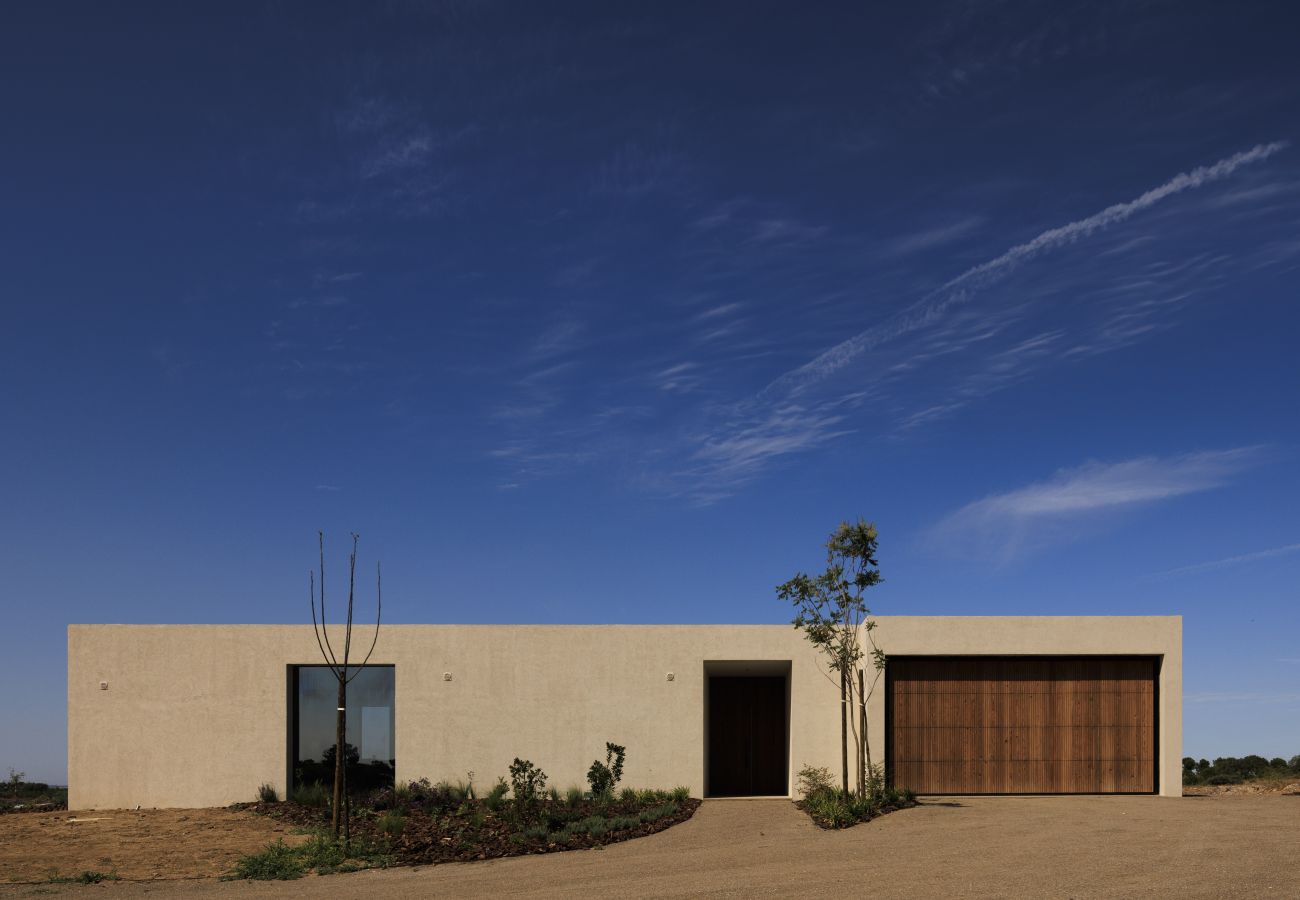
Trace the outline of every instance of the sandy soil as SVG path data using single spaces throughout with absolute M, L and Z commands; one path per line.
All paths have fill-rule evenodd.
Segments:
M 822 832 L 787 801 L 707 801 L 691 820 L 659 834 L 597 850 L 428 867 L 364 872 L 274 883 L 200 881 L 74 886 L 0 887 L 0 896 L 93 892 L 96 897 L 310 898 L 332 896 L 355 898 L 573 896 L 664 897 L 843 896 L 846 891 L 878 898 L 929 897 L 1277 897 L 1300 898 L 1300 795 L 1172 797 L 1060 797 L 927 799 L 922 805 L 840 832 Z
M 115 873 L 124 879 L 185 879 L 213 877 L 228 871 L 238 857 L 261 848 L 282 835 L 290 844 L 306 838 L 291 834 L 292 828 L 248 813 L 223 809 L 177 810 L 107 810 L 83 812 L 19 813 L 0 816 L 0 882 L 47 882 L 51 875 L 75 876 L 84 871 Z

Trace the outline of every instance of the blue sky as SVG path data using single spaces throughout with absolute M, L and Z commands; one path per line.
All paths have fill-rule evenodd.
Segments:
M 450 2 L 422 4 L 9 5 L 0 24 L 6 139 L 0 143 L 0 417 L 0 489 L 7 686 L 0 694 L 0 763 L 55 782 L 65 778 L 65 626 L 70 622 L 306 622 L 306 578 L 321 527 L 339 571 L 350 529 L 362 533 L 362 565 L 385 564 L 385 609 L 394 622 L 787 622 L 772 586 L 820 563 L 820 543 L 839 520 L 863 515 L 879 524 L 884 583 L 873 598 L 879 614 L 1184 614 L 1187 755 L 1300 754 L 1300 493 L 1296 281 L 1300 263 L 1300 66 L 1290 5 L 1096 2 L 806 6 L 751 2 L 713 5 Z

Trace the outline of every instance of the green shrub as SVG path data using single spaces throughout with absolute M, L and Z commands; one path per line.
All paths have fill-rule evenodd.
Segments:
M 686 801 L 690 798 L 690 791 L 689 787 L 683 786 L 677 786 L 672 790 L 671 795 L 673 800 L 679 803 Z
M 268 783 L 262 783 L 257 790 L 257 797 L 260 802 L 267 803 L 278 803 L 280 799 L 276 788 L 272 785 Z
M 299 878 L 306 874 L 307 868 L 300 853 L 294 848 L 288 846 L 281 839 L 259 852 L 242 857 L 235 864 L 234 877 L 241 879 L 264 880 L 291 880 Z
M 625 748 L 607 741 L 605 763 L 599 760 L 593 761 L 587 776 L 593 799 L 602 799 L 610 797 L 621 778 L 625 757 Z
M 547 778 L 543 770 L 537 767 L 530 761 L 516 757 L 509 767 L 511 789 L 517 804 L 522 807 L 531 806 L 546 788 Z
M 319 782 L 313 782 L 306 785 L 302 785 L 294 789 L 292 795 L 292 800 L 303 806 L 319 808 L 324 808 L 330 805 L 331 797 L 324 785 Z
M 620 816 L 608 819 L 608 826 L 610 831 L 619 831 L 634 828 L 641 823 L 637 816 Z
M 561 799 L 561 795 L 557 787 L 552 786 L 548 788 L 547 795 L 552 802 L 557 802 Z
M 822 793 L 835 791 L 834 783 L 829 768 L 806 766 L 797 773 L 797 787 L 801 796 L 808 798 Z
M 569 807 L 577 807 L 584 799 L 585 795 L 582 789 L 576 786 L 570 786 L 565 793 L 565 801 Z
M 636 803 L 638 800 L 638 793 L 634 788 L 628 787 L 622 790 L 619 796 L 620 800 L 625 803 Z
M 522 833 L 524 838 L 532 840 L 544 840 L 548 837 L 549 831 L 546 825 L 536 825 L 526 828 Z

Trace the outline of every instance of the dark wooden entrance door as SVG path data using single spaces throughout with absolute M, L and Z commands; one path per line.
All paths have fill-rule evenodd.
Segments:
M 786 710 L 786 679 L 782 676 L 709 677 L 709 717 L 708 792 L 710 796 L 785 796 L 789 794 L 788 780 Z
M 1156 791 L 1157 706 L 1156 693 L 1158 662 L 1154 658 L 1118 657 L 895 657 L 887 663 L 889 738 L 886 761 L 894 784 L 923 793 L 1147 793 Z

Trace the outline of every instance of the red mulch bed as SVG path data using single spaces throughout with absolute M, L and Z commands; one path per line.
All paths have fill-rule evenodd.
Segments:
M 656 833 L 691 818 L 701 801 L 693 798 L 675 802 L 677 811 L 654 820 L 593 835 L 584 832 L 559 836 L 567 823 L 598 815 L 607 820 L 637 816 L 644 810 L 662 806 L 666 801 L 640 802 L 609 801 L 602 805 L 586 799 L 572 806 L 562 801 L 541 801 L 522 821 L 515 816 L 509 800 L 493 812 L 482 800 L 468 801 L 453 809 L 422 809 L 415 805 L 406 811 L 401 835 L 391 839 L 378 828 L 378 819 L 385 813 L 355 807 L 352 814 L 352 837 L 388 846 L 398 865 L 417 865 L 459 861 L 470 861 L 598 847 Z M 307 827 L 328 826 L 328 810 L 284 802 L 239 805 L 280 820 Z M 527 828 L 546 825 L 548 836 L 525 836 Z

